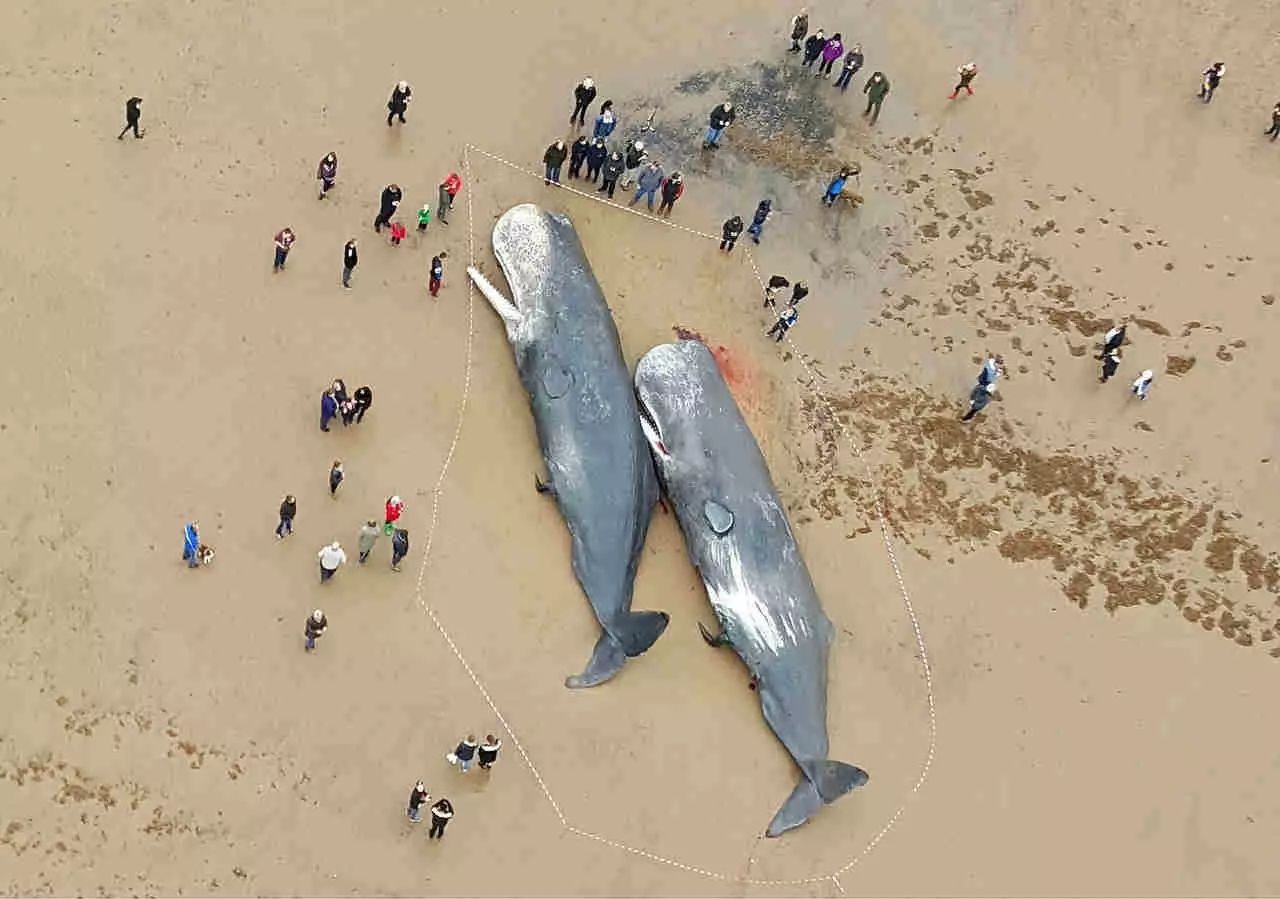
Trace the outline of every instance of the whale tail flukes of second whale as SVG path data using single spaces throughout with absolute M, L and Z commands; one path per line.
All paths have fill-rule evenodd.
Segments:
M 588 665 L 581 674 L 568 677 L 565 682 L 567 687 L 574 688 L 592 687 L 608 681 L 620 671 L 629 656 L 638 656 L 650 648 L 663 633 L 669 621 L 668 613 L 655 611 L 630 612 L 599 637 Z
M 867 782 L 870 776 L 862 769 L 839 761 L 821 760 L 805 766 L 804 776 L 776 814 L 766 830 L 766 837 L 776 837 L 806 822 L 818 809 Z

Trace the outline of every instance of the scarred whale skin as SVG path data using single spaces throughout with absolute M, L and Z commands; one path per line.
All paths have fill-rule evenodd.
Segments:
M 802 778 L 765 831 L 771 838 L 804 823 L 820 808 L 869 780 L 861 768 L 828 759 L 827 702 L 828 653 L 834 629 L 824 612 L 762 455 L 709 349 L 699 341 L 685 340 L 652 348 L 637 364 L 635 383 L 643 425 L 662 484 L 681 526 L 689 557 L 702 579 L 723 634 L 707 641 L 732 646 L 752 674 L 767 723 L 801 769 Z
M 569 687 L 593 687 L 615 676 L 628 658 L 645 652 L 664 631 L 669 617 L 661 611 L 631 612 L 636 569 L 659 492 L 647 445 L 641 432 L 634 391 L 612 315 L 569 218 L 524 203 L 503 213 L 492 230 L 493 251 L 513 293 L 509 301 L 474 268 L 467 271 L 505 324 L 521 381 L 529 397 L 551 491 L 572 538 L 572 568 L 603 630 L 585 671 L 566 680 Z

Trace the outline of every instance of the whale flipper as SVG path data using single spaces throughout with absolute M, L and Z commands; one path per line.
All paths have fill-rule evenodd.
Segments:
M 766 836 L 775 837 L 806 822 L 818 809 L 868 781 L 869 777 L 863 769 L 838 761 L 824 760 L 808 766 L 804 776 L 775 815 L 766 832 Z

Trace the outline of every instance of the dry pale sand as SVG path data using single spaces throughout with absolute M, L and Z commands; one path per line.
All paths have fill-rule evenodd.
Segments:
M 797 76 L 780 37 L 792 10 L 780 2 L 325 4 L 17 2 L 0 36 L 2 400 L 4 548 L 0 558 L 0 880 L 7 894 L 373 894 L 834 895 L 836 882 L 764 885 L 845 870 L 839 885 L 852 894 L 1280 894 L 1276 672 L 1277 306 L 1278 146 L 1262 139 L 1280 70 L 1275 2 L 814 3 L 812 23 L 860 41 L 894 85 L 878 127 L 866 128 L 858 99 Z M 466 292 L 467 205 L 473 204 L 478 260 L 490 268 L 487 227 L 507 206 L 531 199 L 571 214 L 610 299 L 631 360 L 683 324 L 723 348 L 837 631 L 831 687 L 832 754 L 871 770 L 872 782 L 781 841 L 757 838 L 795 779 L 733 654 L 707 650 L 694 627 L 710 613 L 670 515 L 656 515 L 637 583 L 636 606 L 670 611 L 669 633 L 605 688 L 571 693 L 560 682 L 585 662 L 597 631 L 568 567 L 566 534 L 553 506 L 530 489 L 539 462 L 531 422 L 498 321 Z M 475 155 L 454 224 L 393 251 L 369 229 L 381 186 L 395 179 L 416 208 L 473 143 L 527 166 L 564 127 L 570 86 L 589 70 L 630 119 L 658 104 L 656 146 L 690 175 L 676 220 L 709 231 L 768 191 L 780 209 L 757 256 L 763 269 L 807 277 L 815 289 L 788 350 L 764 342 L 751 267 L 690 236 L 578 199 Z M 391 574 L 384 542 L 372 567 L 316 584 L 315 550 L 355 531 L 392 491 L 406 497 L 414 563 Z M 571 826 L 718 874 L 708 878 L 568 831 L 422 604 L 432 608 L 519 738 Z M 925 782 L 931 727 L 919 655 L 855 445 L 882 486 L 886 519 L 932 662 L 938 740 Z M 334 376 L 375 387 L 376 404 L 361 428 L 322 435 L 316 427 L 318 392 Z M 417 776 L 459 809 L 443 844 L 406 830 L 402 804 Z M 492 777 L 460 776 L 442 756 L 466 730 L 503 732 L 506 750 Z M 816 205 L 827 163 L 839 156 L 863 163 L 864 209 L 825 213 Z M 998 400 L 969 428 L 954 420 L 985 350 L 1009 361 Z M 695 150 L 701 116 L 726 92 L 742 97 L 742 117 L 712 161 Z M 1099 387 L 1091 346 L 1117 316 L 1134 322 L 1119 380 Z M 192 573 L 179 562 L 182 522 L 194 516 L 219 554 L 213 567 Z M 454 439 L 471 345 L 470 393 L 420 585 L 437 481 Z M 382 103 L 398 76 L 417 88 L 408 127 L 387 131 Z M 341 154 L 340 186 L 323 205 L 313 195 L 314 164 L 330 148 Z M 116 142 L 124 98 L 144 96 L 145 141 Z M 982 68 L 975 97 L 946 104 L 955 66 L 973 56 Z M 321 604 L 333 625 L 314 657 L 301 652 L 302 619 Z M 1230 68 L 1212 105 L 1194 101 L 1198 71 L 1217 57 Z M 271 236 L 286 224 L 300 234 L 286 274 L 270 274 Z M 354 291 L 337 287 L 341 245 L 352 234 L 364 240 Z M 279 545 L 271 535 L 281 494 L 298 495 L 297 536 Z M 424 294 L 426 262 L 437 247 L 452 255 L 439 302 Z M 1125 386 L 1145 366 L 1159 372 L 1150 400 L 1139 407 Z M 345 460 L 349 478 L 336 502 L 324 495 L 332 458 Z

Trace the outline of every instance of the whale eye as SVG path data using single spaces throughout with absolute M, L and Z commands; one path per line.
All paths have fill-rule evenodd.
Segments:
M 553 364 L 544 371 L 541 378 L 543 387 L 548 396 L 554 399 L 562 397 L 569 391 L 573 383 L 573 376 L 568 370 L 557 364 Z
M 728 508 L 713 500 L 707 500 L 704 504 L 704 515 L 713 532 L 720 536 L 727 535 L 734 525 L 734 515 Z

